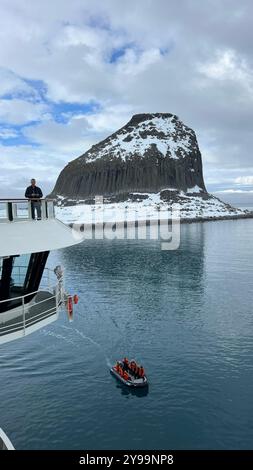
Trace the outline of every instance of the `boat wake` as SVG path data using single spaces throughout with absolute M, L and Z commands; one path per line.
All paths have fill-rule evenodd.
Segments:
M 64 325 L 61 325 L 62 328 L 73 331 L 74 332 L 85 340 L 87 340 L 91 343 L 98 348 L 103 355 L 106 363 L 108 367 L 112 368 L 112 364 L 109 358 L 105 352 L 101 345 L 92 338 L 86 335 L 81 331 L 79 329 L 75 328 L 68 327 Z
M 62 341 L 64 341 L 70 344 L 77 346 L 75 342 L 65 336 L 61 334 L 56 333 L 50 330 L 46 330 L 42 329 L 41 332 L 44 336 L 51 336 Z

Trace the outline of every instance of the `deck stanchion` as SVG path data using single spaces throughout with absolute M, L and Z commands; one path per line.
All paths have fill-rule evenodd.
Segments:
M 32 219 L 32 213 L 31 200 L 29 200 L 28 203 L 28 215 L 29 219 Z

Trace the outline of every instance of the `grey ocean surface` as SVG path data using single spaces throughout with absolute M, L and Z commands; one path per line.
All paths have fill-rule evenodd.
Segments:
M 60 263 L 66 267 L 66 284 L 72 293 L 78 293 L 80 300 L 75 312 L 74 323 L 69 323 L 64 312 L 59 321 L 25 338 L 0 347 L 1 380 L 0 395 L 0 422 L 17 449 L 253 449 L 253 443 L 253 239 L 253 219 L 182 225 L 181 230 L 181 245 L 178 251 L 161 251 L 160 241 L 140 240 L 93 240 L 50 254 L 49 264 L 53 266 Z M 109 365 L 124 355 L 138 359 L 146 369 L 150 382 L 147 392 L 134 393 L 118 383 L 109 373 Z

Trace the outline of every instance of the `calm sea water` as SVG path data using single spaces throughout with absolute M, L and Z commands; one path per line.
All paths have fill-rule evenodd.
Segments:
M 183 225 L 181 248 L 175 252 L 161 251 L 159 241 L 128 240 L 118 241 L 94 240 L 51 254 L 49 264 L 63 264 L 67 270 L 66 283 L 72 293 L 78 293 L 80 301 L 76 309 L 74 322 L 69 324 L 64 312 L 59 321 L 25 338 L 0 346 L 1 385 L 0 390 L 1 424 L 17 449 L 253 449 L 253 443 L 253 220 L 239 220 Z M 109 373 L 110 363 L 125 355 L 136 358 L 146 369 L 150 382 L 148 392 L 134 393 L 118 383 Z

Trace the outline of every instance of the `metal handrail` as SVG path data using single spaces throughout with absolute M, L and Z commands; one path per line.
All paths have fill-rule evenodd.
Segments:
M 31 317 L 26 319 L 25 325 L 26 327 L 38 322 L 38 317 L 43 317 L 40 319 L 46 318 L 51 315 L 57 313 L 57 309 L 55 305 L 54 307 L 53 307 Z M 13 323 L 9 325 L 4 325 L 0 326 L 0 332 L 2 332 L 5 334 L 9 333 L 9 332 L 14 330 L 23 329 L 23 320 L 18 321 L 20 322 Z M 41 304 L 40 303 L 39 301 L 36 305 L 37 305 Z
M 1 300 L 0 303 L 8 302 L 13 301 L 14 301 L 25 298 L 26 297 L 31 296 L 39 292 L 41 292 L 41 289 L 39 289 L 30 293 L 25 294 L 21 296 L 8 298 L 8 299 Z M 43 300 L 44 302 L 44 299 Z
M 13 202 L 27 202 L 32 199 L 31 198 L 13 198 L 15 199 L 9 198 L 0 198 L 0 203 L 3 202 L 8 202 L 12 203 Z M 39 198 L 35 200 L 38 200 L 43 201 L 47 201 L 51 202 L 56 200 L 52 198 Z M 36 199 L 33 199 L 34 200 Z
M 0 330 L 11 327 L 17 327 L 19 325 L 23 324 L 23 321 L 18 321 L 20 322 L 13 323 L 10 325 L 4 325 L 0 326 Z
M 67 295 L 64 289 L 64 282 L 63 273 L 55 272 L 56 276 L 53 283 L 50 275 L 53 271 L 51 268 L 46 268 L 48 275 L 44 277 L 46 287 L 40 287 L 38 290 L 11 298 L 5 299 L 0 301 L 0 306 L 1 304 L 14 302 L 13 308 L 10 304 L 0 315 L 0 343 L 8 341 L 28 334 L 35 325 L 39 325 L 42 321 L 58 315 L 60 308 L 64 305 L 67 298 Z M 42 292 L 47 293 L 46 298 L 39 299 L 36 295 Z M 25 301 L 28 296 L 32 298 L 26 303 Z M 22 269 L 22 265 L 15 267 Z M 15 307 L 15 301 L 19 301 L 17 305 Z M 10 334 L 11 338 L 7 338 Z
M 40 219 L 45 220 L 55 218 L 54 207 L 54 199 L 44 198 L 22 198 L 10 199 L 4 198 L 0 200 L 0 207 L 3 206 L 2 209 L 5 214 L 0 214 L 0 221 L 6 221 L 13 222 L 21 220 L 33 220 L 33 211 L 32 202 L 41 202 L 41 214 Z M 18 203 L 26 205 L 24 207 L 18 207 Z M 17 212 L 21 210 L 21 214 Z
M 57 293 L 56 294 L 33 304 L 31 307 L 36 306 L 34 307 L 40 306 L 47 301 L 53 300 L 55 301 L 51 307 L 46 309 L 27 318 L 26 319 L 26 314 L 30 313 L 28 308 L 27 312 L 24 307 L 24 302 L 22 302 L 23 308 L 20 309 L 20 313 L 19 315 L 22 319 L 14 323 L 8 324 L 0 324 L 0 336 L 4 336 L 20 331 L 24 330 L 24 336 L 26 333 L 26 329 L 39 322 L 56 314 L 57 314 L 60 304 Z M 8 318 L 6 321 L 8 322 Z
M 0 301 L 0 303 L 8 302 L 21 299 L 25 298 L 25 297 L 33 295 L 39 292 L 39 290 L 37 290 L 30 293 L 26 294 L 25 294 L 21 296 L 5 299 Z
M 26 320 L 26 326 L 29 326 L 33 324 L 38 322 L 37 318 L 43 314 L 43 317 L 41 319 L 47 318 L 53 314 L 55 314 L 57 310 L 56 307 L 51 308 L 53 309 L 49 309 L 38 315 L 30 318 Z
M 44 316 L 41 320 L 41 321 L 45 319 L 50 317 L 51 316 L 57 312 L 55 311 L 56 312 L 52 312 L 47 315 Z M 34 324 L 38 323 L 38 321 L 34 321 L 30 323 L 26 326 L 28 327 L 32 326 Z
M 3 335 L 7 334 L 6 335 L 16 331 L 19 331 L 23 329 L 23 326 L 15 326 L 17 327 L 12 328 L 14 327 L 9 327 L 9 328 L 6 332 L 2 332 L 2 336 Z M 0 327 L 0 331 L 2 328 L 3 327 Z M 1 334 L 1 330 L 0 332 Z
M 25 298 L 25 297 L 34 295 L 42 290 L 41 289 L 40 287 L 38 290 L 32 292 L 19 296 L 6 299 L 2 300 L 0 300 L 0 304 L 6 302 L 7 304 L 7 302 L 19 300 Z M 45 271 L 47 271 L 47 273 L 53 273 L 53 271 L 49 268 L 45 268 Z M 55 279 L 56 283 L 51 287 L 57 288 L 56 287 L 59 283 Z M 42 277 L 41 283 L 43 282 L 43 278 Z M 48 289 L 50 289 L 50 286 L 48 286 Z M 48 282 L 49 278 L 49 276 L 47 280 Z M 16 267 L 18 267 L 17 265 Z
M 34 320 L 38 318 L 43 315 L 43 316 L 48 313 L 51 312 L 51 315 L 54 310 L 56 311 L 56 306 L 55 306 L 51 308 L 32 316 L 32 317 L 26 319 L 26 325 L 28 325 L 28 323 L 34 322 Z M 0 331 L 7 328 L 12 329 L 17 329 L 21 324 L 23 328 L 23 320 L 20 320 L 20 321 L 13 323 L 10 325 L 2 325 L 2 327 L 0 323 Z M 44 300 L 42 301 L 36 303 L 36 306 L 41 304 Z M 46 299 L 45 300 L 49 300 L 55 297 L 54 295 L 53 297 Z

